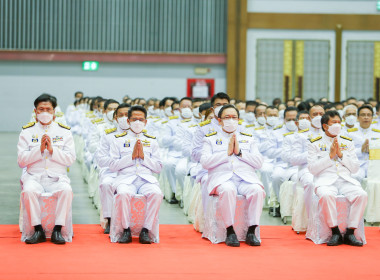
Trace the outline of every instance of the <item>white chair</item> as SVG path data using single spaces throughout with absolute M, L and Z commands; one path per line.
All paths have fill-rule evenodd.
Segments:
M 327 224 L 319 206 L 319 200 L 318 196 L 314 194 L 312 199 L 312 203 L 309 216 L 307 232 L 306 233 L 306 238 L 312 240 L 316 244 L 322 244 L 328 242 L 332 235 L 331 230 Z M 344 196 L 338 194 L 336 204 L 338 215 L 338 222 L 339 228 L 341 233 L 344 234 L 347 228 L 347 223 L 349 212 L 350 203 L 348 201 Z M 358 229 L 355 230 L 355 235 L 358 240 L 363 242 L 364 245 L 366 242 L 364 228 L 364 220 L 362 220 L 359 225 Z
M 146 210 L 146 199 L 144 195 L 137 194 L 132 198 L 131 205 L 130 228 L 133 237 L 139 237 L 142 228 L 145 220 Z M 122 211 L 118 207 L 114 207 L 112 211 L 111 218 L 110 236 L 111 242 L 118 242 L 123 233 L 124 228 L 123 228 L 121 220 L 121 215 L 116 215 Z M 153 224 L 152 230 L 148 231 L 152 242 L 159 243 L 159 218 L 157 217 Z
M 193 188 L 193 184 L 192 180 L 190 176 L 186 176 L 185 179 L 184 183 L 183 198 L 183 210 L 185 215 L 188 215 L 189 205 L 190 205 L 191 193 Z
M 202 237 L 209 239 L 213 243 L 220 243 L 225 242 L 226 238 L 226 230 L 221 214 L 218 196 L 210 196 L 209 198 L 210 200 L 207 205 L 207 209 L 205 215 L 205 222 Z M 235 215 L 235 222 L 233 226 L 239 241 L 245 241 L 246 236 L 248 228 L 248 219 L 247 215 L 248 209 L 248 205 L 244 196 L 238 195 L 237 199 Z M 257 238 L 260 240 L 260 231 L 258 226 L 255 232 Z
M 190 196 L 190 201 L 188 211 L 188 220 L 190 223 L 194 223 L 196 214 L 197 202 L 198 196 L 200 192 L 201 194 L 201 187 L 200 183 L 196 183 L 193 187 Z
M 46 238 L 51 238 L 52 231 L 55 225 L 55 211 L 57 202 L 57 198 L 50 193 L 42 193 L 39 198 L 39 202 L 41 209 L 41 224 L 45 232 Z M 34 234 L 34 228 L 31 224 L 26 209 L 22 206 L 22 235 L 21 240 L 24 241 L 29 238 Z M 72 216 L 72 211 L 71 208 L 66 218 L 65 226 L 61 230 L 62 236 L 66 242 L 71 242 L 73 237 Z
M 287 222 L 287 218 L 292 216 L 292 212 L 294 187 L 295 183 L 292 181 L 286 181 L 281 184 L 280 189 L 279 195 L 280 209 L 281 217 L 285 225 Z
M 298 183 L 294 185 L 294 192 L 292 210 L 292 229 L 298 233 L 301 232 L 305 232 L 307 229 L 308 221 L 307 212 L 305 207 L 304 192 L 304 188 Z

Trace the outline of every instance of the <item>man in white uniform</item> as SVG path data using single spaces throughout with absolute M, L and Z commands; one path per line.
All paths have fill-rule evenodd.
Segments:
M 131 200 L 134 194 L 141 194 L 145 196 L 147 202 L 145 220 L 139 238 L 139 242 L 143 244 L 150 244 L 151 240 L 149 236 L 149 232 L 152 228 L 154 220 L 157 218 L 163 196 L 156 178 L 152 173 L 161 173 L 162 165 L 159 154 L 159 147 L 155 137 L 142 133 L 147 121 L 147 113 L 144 107 L 140 106 L 132 106 L 128 113 L 128 122 L 130 125 L 130 130 L 114 136 L 114 140 L 111 145 L 110 152 L 111 157 L 110 168 L 110 172 L 118 172 L 118 175 L 113 184 L 116 189 L 116 194 L 114 200 L 114 207 L 119 206 L 120 212 L 116 214 L 120 217 L 124 231 L 118 243 L 128 243 L 132 242 L 130 223 Z
M 355 238 L 354 232 L 363 218 L 364 211 L 367 203 L 367 194 L 362 188 L 359 182 L 352 178 L 352 174 L 357 172 L 359 168 L 359 162 L 356 155 L 352 139 L 340 135 L 341 127 L 341 119 L 338 111 L 327 111 L 321 120 L 322 128 L 325 133 L 324 135 L 310 140 L 308 148 L 308 166 L 309 170 L 314 176 L 315 192 L 318 197 L 322 215 L 324 215 L 328 225 L 332 231 L 332 236 L 326 245 L 331 246 L 336 246 L 343 243 L 355 246 L 361 246 L 364 244 Z M 337 218 L 336 197 L 339 193 L 345 196 L 351 205 L 349 210 L 348 227 L 343 239 L 340 232 Z
M 61 124 L 54 122 L 54 108 L 57 106 L 55 100 L 49 94 L 43 94 L 36 99 L 34 103 L 37 123 L 30 123 L 24 127 L 20 134 L 17 148 L 18 150 L 18 163 L 21 168 L 26 168 L 26 172 L 24 172 L 21 179 L 22 183 L 22 188 L 21 199 L 30 219 L 31 224 L 35 229 L 33 236 L 25 241 L 28 244 L 34 244 L 46 241 L 46 237 L 41 224 L 41 208 L 39 202 L 39 196 L 44 192 L 50 192 L 57 197 L 57 205 L 55 211 L 55 226 L 51 237 L 51 241 L 56 244 L 64 244 L 66 240 L 62 237 L 61 230 L 62 226 L 65 226 L 67 216 L 71 208 L 73 194 L 70 184 L 70 180 L 67 175 L 67 168 L 76 160 L 74 143 L 70 128 Z
M 210 195 L 218 195 L 221 207 L 222 216 L 227 232 L 226 245 L 236 247 L 240 246 L 233 227 L 235 214 L 237 193 L 246 196 L 248 206 L 248 222 L 249 226 L 246 238 L 246 244 L 253 246 L 260 246 L 260 242 L 255 235 L 255 229 L 259 225 L 265 194 L 264 187 L 256 175 L 255 171 L 261 167 L 263 162 L 263 158 L 254 142 L 252 135 L 241 132 L 237 134 L 239 114 L 238 110 L 232 105 L 226 105 L 221 108 L 218 117 L 222 129 L 218 132 L 214 132 L 206 135 L 200 161 L 203 167 L 208 170 L 208 175 L 207 190 Z

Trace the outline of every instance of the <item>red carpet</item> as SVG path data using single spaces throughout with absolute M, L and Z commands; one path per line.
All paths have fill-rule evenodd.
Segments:
M 324 245 L 314 245 L 311 241 L 305 240 L 305 235 L 297 235 L 287 226 L 261 226 L 262 247 L 250 247 L 242 243 L 240 248 L 230 248 L 223 244 L 213 245 L 207 240 L 202 239 L 200 234 L 194 231 L 191 225 L 160 225 L 161 244 L 141 245 L 135 238 L 132 244 L 111 244 L 98 225 L 74 225 L 75 236 L 73 242 L 60 247 L 49 242 L 35 245 L 27 245 L 21 242 L 17 225 L 0 225 L 0 279 L 103 279 L 246 279 L 353 279 L 357 278 L 372 279 L 380 279 L 380 232 L 378 227 L 366 228 L 366 236 L 368 244 L 361 248 L 356 248 L 345 245 L 330 248 Z

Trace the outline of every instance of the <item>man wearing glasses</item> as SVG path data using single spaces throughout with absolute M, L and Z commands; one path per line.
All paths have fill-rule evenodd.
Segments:
M 147 112 L 145 108 L 139 105 L 130 108 L 128 112 L 128 122 L 130 126 L 130 130 L 114 136 L 114 140 L 111 144 L 110 149 L 110 171 L 119 173 L 113 183 L 116 191 L 113 208 L 113 213 L 116 213 L 116 219 L 120 219 L 123 227 L 123 232 L 113 234 L 120 237 L 116 240 L 120 243 L 128 243 L 132 242 L 132 236 L 130 226 L 131 200 L 135 194 L 143 194 L 146 198 L 146 211 L 144 224 L 139 236 L 139 242 L 143 244 L 151 244 L 151 239 L 149 234 L 158 215 L 163 196 L 156 178 L 152 173 L 160 173 L 162 167 L 162 163 L 159 154 L 159 149 L 157 141 L 155 137 L 142 133 L 147 121 Z M 111 223 L 111 235 L 113 225 Z

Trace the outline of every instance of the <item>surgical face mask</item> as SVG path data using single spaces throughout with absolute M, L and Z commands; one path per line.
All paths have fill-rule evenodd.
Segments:
M 236 130 L 238 126 L 238 120 L 228 119 L 227 120 L 223 120 L 223 128 L 226 132 L 231 133 L 235 131 L 236 131 Z
M 279 117 L 280 119 L 284 119 L 284 111 L 286 110 L 280 110 L 279 113 Z
M 117 121 L 118 124 L 121 129 L 125 130 L 129 129 L 128 118 L 126 117 L 120 117 L 122 118 L 118 118 Z
M 46 124 L 51 122 L 53 118 L 53 114 L 51 114 L 47 112 L 42 112 L 44 113 L 37 114 L 37 118 L 41 123 Z
M 165 114 L 168 116 L 172 116 L 173 115 L 171 107 L 166 107 L 164 110 Z
M 310 122 L 308 119 L 303 119 L 299 120 L 299 129 L 302 130 L 310 128 L 311 123 Z
M 137 134 L 141 133 L 145 126 L 145 123 L 138 120 L 133 122 L 132 123 L 131 121 L 130 126 L 133 132 Z
M 286 128 L 290 131 L 294 131 L 298 128 L 297 127 L 295 123 L 295 121 L 287 121 L 285 124 Z
M 218 116 L 220 111 L 223 106 L 219 106 L 215 108 L 214 109 L 214 114 L 217 118 Z
M 251 123 L 255 121 L 255 116 L 253 112 L 247 112 L 249 113 L 245 113 L 245 119 L 246 121 Z
M 199 107 L 193 109 L 193 113 L 194 117 L 199 118 Z
M 357 120 L 357 117 L 353 115 L 351 115 L 345 118 L 346 124 L 350 125 L 351 126 L 355 124 Z
M 278 121 L 278 117 L 272 116 L 273 117 L 268 117 L 267 120 L 268 125 L 273 126 L 275 126 L 276 125 Z
M 266 118 L 263 116 L 257 118 L 257 122 L 262 126 L 266 123 Z
M 202 115 L 201 117 L 202 123 L 205 119 L 205 115 Z
M 334 123 L 333 125 L 329 126 L 328 131 L 331 135 L 335 136 L 339 134 L 341 130 L 341 124 L 339 123 Z
M 180 116 L 180 111 L 178 110 L 174 110 L 174 116 Z
M 182 109 L 181 110 L 181 114 L 183 118 L 188 119 L 192 117 L 193 113 L 191 109 L 189 108 L 184 108 Z
M 148 114 L 150 115 L 154 115 L 155 114 L 154 107 L 155 106 L 149 106 L 147 112 L 148 110 Z
M 106 117 L 107 117 L 108 121 L 112 122 L 113 118 L 114 110 L 107 112 Z
M 245 114 L 245 110 L 239 110 L 239 114 L 240 118 L 244 118 L 246 113 Z
M 317 116 L 313 118 L 311 122 L 313 126 L 317 128 L 321 128 L 321 118 L 323 117 L 319 116 Z

